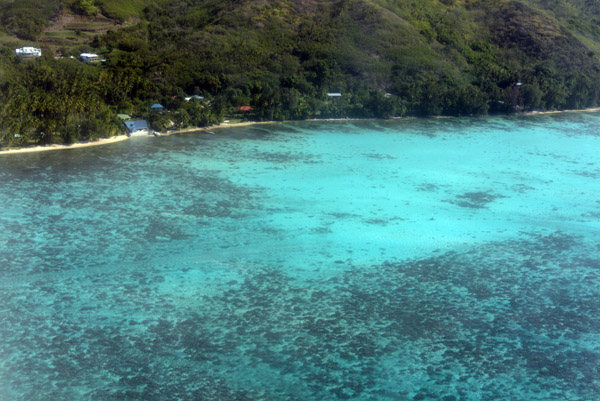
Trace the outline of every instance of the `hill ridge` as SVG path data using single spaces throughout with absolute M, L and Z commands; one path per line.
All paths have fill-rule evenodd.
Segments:
M 218 122 L 224 115 L 261 120 L 301 119 L 311 117 L 381 117 L 409 115 L 464 115 L 535 110 L 573 109 L 597 106 L 600 101 L 600 9 L 583 0 L 424 0 L 417 2 L 405 0 L 264 0 L 260 1 L 166 0 L 48 0 L 36 8 L 40 0 L 0 1 L 0 17 L 4 33 L 0 35 L 0 90 L 9 101 L 1 108 L 5 143 L 14 143 L 16 137 L 45 142 L 84 138 L 90 134 L 76 122 L 84 119 L 96 121 L 104 135 L 121 130 L 115 113 L 126 112 L 149 120 L 156 129 L 164 129 L 171 121 L 179 125 Z M 52 60 L 54 53 L 76 56 L 83 51 L 95 51 L 108 61 L 102 65 L 87 65 L 75 60 Z M 44 53 L 42 59 L 24 63 L 13 54 L 15 46 L 41 43 Z M 86 26 L 68 25 L 61 30 L 51 25 L 52 18 L 78 13 Z M 86 89 L 88 106 L 60 109 L 60 103 L 80 105 L 84 96 L 61 89 L 76 85 Z M 158 101 L 164 104 L 169 113 L 154 115 L 147 107 Z M 210 104 L 192 105 L 182 99 L 193 94 L 202 96 Z M 14 99 L 42 106 L 31 111 L 21 110 Z M 327 92 L 341 92 L 342 98 L 328 98 Z M 252 112 L 239 113 L 240 106 L 251 106 Z M 70 98 L 67 102 L 54 99 L 60 96 Z

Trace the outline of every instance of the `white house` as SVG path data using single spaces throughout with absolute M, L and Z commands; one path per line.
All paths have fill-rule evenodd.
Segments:
M 93 62 L 97 62 L 99 59 L 97 54 L 89 53 L 81 53 L 80 55 L 80 59 L 84 62 L 89 63 Z
M 18 56 L 27 57 L 40 57 L 42 52 L 41 53 L 41 49 L 32 47 L 23 47 L 15 50 L 15 51 Z
M 192 100 L 196 100 L 200 101 L 204 100 L 204 97 L 202 96 L 197 95 L 193 95 L 191 96 L 186 97 L 183 99 L 188 102 Z
M 341 93 L 327 93 L 327 95 L 329 98 L 340 97 L 342 96 Z

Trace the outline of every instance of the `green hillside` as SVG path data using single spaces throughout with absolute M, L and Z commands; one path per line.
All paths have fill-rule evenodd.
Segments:
M 173 121 L 179 126 L 207 124 L 221 120 L 224 115 L 261 120 L 301 119 L 311 117 L 385 117 L 407 115 L 460 115 L 596 107 L 600 101 L 600 4 L 589 0 L 271 0 L 254 1 L 178 0 L 23 0 L 18 2 L 0 0 L 0 46 L 0 90 L 4 99 L 1 112 L 4 143 L 69 141 L 116 133 L 121 129 L 115 113 L 124 112 L 147 118 L 156 129 L 163 129 Z M 104 64 L 86 65 L 73 58 L 53 59 L 54 54 L 74 55 L 91 50 L 106 60 Z M 14 55 L 15 46 L 34 45 L 43 48 L 43 58 L 23 61 Z M 158 101 L 168 109 L 165 113 L 150 112 L 149 105 Z M 204 96 L 204 102 L 187 102 L 184 98 L 193 94 Z M 239 106 L 251 106 L 251 111 L 239 112 Z M 327 97 L 328 92 L 342 93 L 342 97 Z

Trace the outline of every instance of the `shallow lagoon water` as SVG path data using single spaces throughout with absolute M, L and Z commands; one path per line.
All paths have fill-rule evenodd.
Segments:
M 600 113 L 449 119 L 411 119 L 388 121 L 305 122 L 231 128 L 216 135 L 193 134 L 133 140 L 92 148 L 0 157 L 0 319 L 0 400 L 591 400 L 600 398 Z

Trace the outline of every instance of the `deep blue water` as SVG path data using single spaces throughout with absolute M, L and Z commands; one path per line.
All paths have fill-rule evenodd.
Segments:
M 213 136 L 200 133 L 130 140 L 100 147 L 0 156 L 0 401 L 34 400 L 493 400 L 588 401 L 600 399 L 600 113 L 568 113 L 542 116 L 287 123 L 225 129 Z

